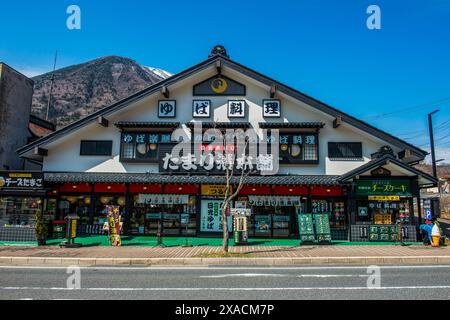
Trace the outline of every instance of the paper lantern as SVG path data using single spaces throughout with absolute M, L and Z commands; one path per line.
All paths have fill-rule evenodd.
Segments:
M 295 144 L 291 146 L 291 155 L 292 157 L 296 157 L 300 156 L 301 152 L 301 148 L 300 146 Z
M 107 197 L 103 196 L 105 197 L 100 197 L 100 202 L 104 205 L 108 204 L 111 200 L 112 199 L 111 197 Z
M 139 154 L 144 155 L 148 152 L 148 146 L 145 144 L 138 144 L 136 149 Z
M 118 205 L 123 206 L 125 205 L 125 201 L 126 203 L 125 197 L 119 197 L 117 201 Z

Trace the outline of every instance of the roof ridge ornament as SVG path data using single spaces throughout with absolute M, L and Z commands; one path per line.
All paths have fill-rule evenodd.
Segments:
M 215 45 L 212 50 L 209 56 L 209 58 L 210 58 L 216 55 L 220 55 L 224 56 L 228 58 L 230 58 L 228 54 L 227 55 L 227 51 L 223 45 Z

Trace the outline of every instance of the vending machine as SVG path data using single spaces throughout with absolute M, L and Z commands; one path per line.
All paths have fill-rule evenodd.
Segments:
M 248 219 L 251 214 L 251 209 L 239 208 L 234 208 L 230 210 L 233 217 L 233 225 L 234 237 L 235 245 L 248 245 Z

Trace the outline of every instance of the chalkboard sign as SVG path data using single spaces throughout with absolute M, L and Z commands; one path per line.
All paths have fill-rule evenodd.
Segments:
M 313 219 L 312 214 L 298 214 L 298 217 L 299 231 L 301 243 L 314 242 L 315 240 L 314 230 L 313 223 Z
M 316 228 L 317 240 L 320 242 L 330 242 L 331 240 L 330 224 L 329 219 L 329 214 L 327 213 L 322 213 L 318 214 L 315 214 L 315 218 L 316 222 L 315 226 Z

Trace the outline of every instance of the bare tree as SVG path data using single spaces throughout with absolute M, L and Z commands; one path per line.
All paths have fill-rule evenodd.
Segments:
M 223 241 L 222 249 L 224 253 L 228 253 L 229 249 L 229 237 L 228 226 L 227 213 L 232 201 L 237 197 L 245 183 L 248 176 L 252 171 L 250 167 L 247 167 L 244 161 L 241 172 L 239 175 L 239 179 L 237 183 L 233 183 L 234 170 L 236 165 L 237 154 L 233 153 L 232 157 L 232 161 L 225 161 L 226 179 L 226 185 L 225 190 L 224 201 L 221 209 L 222 219 Z M 246 157 L 246 151 L 249 144 L 249 139 L 245 137 L 245 143 L 243 151 L 244 151 L 243 156 L 245 160 Z M 229 134 L 227 134 L 225 139 L 223 139 L 224 149 L 228 151 Z M 234 185 L 236 185 L 236 189 L 232 190 Z M 233 138 L 233 145 L 234 143 L 234 136 Z M 228 156 L 227 159 L 231 159 Z

